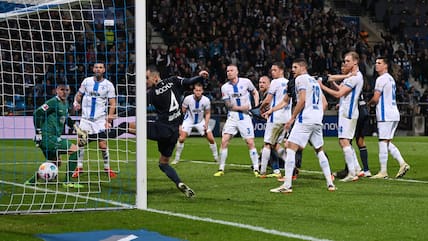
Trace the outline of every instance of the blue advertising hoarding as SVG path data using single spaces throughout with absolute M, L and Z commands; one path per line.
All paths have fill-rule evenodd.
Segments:
M 324 116 L 323 123 L 323 135 L 326 136 L 336 136 L 337 138 L 338 130 L 338 123 L 337 125 L 338 117 L 336 116 Z M 265 128 L 266 122 L 261 120 L 253 119 L 254 130 L 256 138 L 257 137 L 263 137 Z

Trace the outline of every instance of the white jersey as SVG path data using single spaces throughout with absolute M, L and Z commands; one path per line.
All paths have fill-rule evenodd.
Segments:
M 250 93 L 256 89 L 250 79 L 244 78 L 240 78 L 239 76 L 237 84 L 233 84 L 229 81 L 224 84 L 221 88 L 222 96 L 222 100 L 230 100 L 233 105 L 240 106 L 244 106 L 248 105 L 251 109 L 251 104 Z M 245 115 L 249 115 L 240 111 L 228 111 L 228 118 L 231 118 L 235 120 L 243 120 Z
M 269 88 L 268 93 L 272 95 L 272 100 L 270 106 L 271 108 L 275 106 L 282 101 L 285 95 L 287 95 L 287 85 L 289 81 L 289 80 L 283 77 L 277 79 L 273 79 L 271 83 Z M 267 122 L 272 123 L 285 123 L 290 119 L 291 115 L 291 106 L 289 105 L 272 113 L 267 121 Z
M 346 95 L 341 97 L 340 99 L 339 106 L 339 115 L 346 118 L 351 119 L 358 119 L 359 114 L 358 107 L 358 102 L 363 86 L 364 81 L 361 72 L 357 72 L 357 76 L 352 76 L 348 78 L 344 79 L 343 83 L 342 84 L 352 89 L 351 92 Z
M 211 106 L 210 100 L 206 96 L 202 96 L 200 100 L 196 100 L 193 94 L 185 97 L 184 101 L 183 99 L 182 107 L 186 108 L 186 112 L 184 117 L 184 121 L 188 119 L 191 123 L 196 124 L 200 123 L 204 119 L 205 113 L 206 110 L 210 110 L 210 104 Z
M 113 85 L 109 80 L 105 79 L 101 81 L 96 81 L 94 77 L 89 77 L 84 79 L 79 89 L 79 91 L 83 96 L 81 105 L 82 109 L 82 118 L 90 120 L 96 120 L 100 118 L 104 118 L 107 114 L 107 104 L 109 99 L 116 97 L 115 93 L 115 89 Z
M 394 78 L 388 73 L 384 73 L 383 75 L 379 76 L 376 80 L 375 87 L 375 91 L 380 92 L 380 97 L 379 101 L 376 106 L 376 111 L 377 121 L 400 121 L 400 116 L 399 111 L 396 102 L 396 86 Z
M 324 114 L 321 88 L 316 80 L 308 74 L 304 74 L 298 76 L 295 80 L 295 87 L 297 95 L 297 101 L 299 101 L 300 91 L 306 90 L 306 94 L 305 105 L 301 112 L 297 115 L 296 121 L 303 124 L 318 124 L 322 125 L 323 115 Z

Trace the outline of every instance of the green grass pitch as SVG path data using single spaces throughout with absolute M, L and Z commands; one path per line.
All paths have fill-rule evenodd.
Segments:
M 180 239 L 196 241 L 223 240 L 323 240 L 424 240 L 428 218 L 428 137 L 395 137 L 394 142 L 412 168 L 403 179 L 375 180 L 363 178 L 353 183 L 342 183 L 336 180 L 337 192 L 328 192 L 316 158 L 310 146 L 303 153 L 302 173 L 293 184 L 293 193 L 288 195 L 270 193 L 269 189 L 281 185 L 274 179 L 256 179 L 251 172 L 248 150 L 242 139 L 236 137 L 230 142 L 228 163 L 224 177 L 212 176 L 218 167 L 212 159 L 206 139 L 193 137 L 186 140 L 181 162 L 175 167 L 183 181 L 195 190 L 197 196 L 193 199 L 186 199 L 157 167 L 158 156 L 156 143 L 149 141 L 147 150 L 148 182 L 148 205 L 150 209 L 182 214 L 204 218 L 212 222 L 189 219 L 150 211 L 131 210 L 59 213 L 43 215 L 0 215 L 0 240 L 39 240 L 33 235 L 41 233 L 81 232 L 93 230 L 120 229 L 145 229 Z M 41 155 L 32 141 L 24 141 L 0 140 L 1 160 L 40 160 Z M 120 190 L 131 193 L 135 191 L 135 176 L 130 175 L 135 169 L 135 162 L 120 163 L 121 172 L 118 178 L 110 183 L 101 183 L 107 190 Z M 329 157 L 332 172 L 344 167 L 343 155 L 336 138 L 327 137 L 325 141 L 325 149 Z M 0 180 L 12 178 L 15 182 L 24 181 L 26 176 L 38 165 L 33 161 L 24 166 L 10 167 L 2 165 Z M 370 137 L 366 139 L 369 154 L 369 164 L 373 175 L 379 170 L 377 139 Z M 108 192 L 99 194 L 99 198 L 123 200 L 123 193 Z M 398 170 L 398 163 L 390 156 L 388 163 L 388 173 L 392 178 Z M 112 154 L 124 159 L 136 157 L 122 152 Z M 229 222 L 242 225 L 238 227 L 221 224 L 217 222 Z M 262 145 L 262 139 L 256 139 L 258 150 Z M 265 232 L 251 230 L 246 227 L 254 227 Z M 8 188 L 2 184 L 0 192 Z M 115 143 L 110 143 L 110 149 L 113 150 Z M 221 139 L 217 139 L 218 146 Z

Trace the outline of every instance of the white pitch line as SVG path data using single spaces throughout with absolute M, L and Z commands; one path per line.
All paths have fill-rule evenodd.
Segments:
M 173 216 L 189 219 L 197 221 L 201 221 L 225 225 L 241 228 L 247 229 L 252 231 L 256 231 L 275 235 L 303 240 L 314 241 L 332 241 L 327 239 L 322 239 L 310 236 L 297 234 L 286 232 L 284 232 L 272 229 L 268 229 L 261 227 L 245 224 L 232 222 L 228 221 L 218 220 L 210 218 L 206 218 L 178 213 L 153 209 L 148 208 L 147 211 Z
M 417 180 L 411 179 L 406 179 L 398 178 L 400 179 L 394 178 L 389 178 L 385 180 L 404 182 L 415 183 L 428 184 L 428 181 Z M 200 164 L 214 165 L 218 165 L 218 163 L 214 162 L 198 161 L 188 160 L 188 162 L 190 162 Z M 300 169 L 300 172 L 306 173 L 317 174 L 324 174 L 320 171 L 304 170 Z M 250 164 L 246 165 L 240 164 L 226 164 L 226 166 L 233 166 L 238 167 L 249 168 L 250 166 Z

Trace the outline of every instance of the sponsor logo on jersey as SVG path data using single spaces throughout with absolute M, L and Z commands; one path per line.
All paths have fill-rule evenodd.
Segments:
M 173 85 L 173 83 L 168 83 L 163 86 L 156 89 L 155 92 L 156 95 L 159 95 L 165 92 L 170 89 Z
M 93 97 L 101 96 L 100 95 L 98 92 L 92 91 L 88 93 L 90 94 L 89 95 Z

